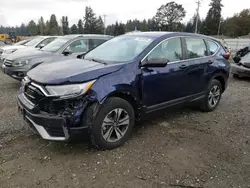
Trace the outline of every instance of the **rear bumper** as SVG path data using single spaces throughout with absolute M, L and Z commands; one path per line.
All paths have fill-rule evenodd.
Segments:
M 67 125 L 67 120 L 63 117 L 47 114 L 43 114 L 40 112 L 36 111 L 34 104 L 33 104 L 26 98 L 24 94 L 19 94 L 18 97 L 18 108 L 19 114 L 23 117 L 23 121 L 25 121 L 27 126 L 33 131 L 39 134 L 42 138 L 46 140 L 59 141 L 68 141 L 78 136 L 85 137 L 89 136 L 88 135 L 88 127 L 69 127 L 69 125 Z
M 232 63 L 231 66 L 231 73 L 237 75 L 245 77 L 250 77 L 250 68 L 247 68 L 241 65 L 239 65 Z

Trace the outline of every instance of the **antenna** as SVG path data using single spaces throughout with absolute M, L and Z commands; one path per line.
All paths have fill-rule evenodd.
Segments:
M 195 31 L 196 34 L 198 31 L 198 27 L 199 15 L 199 11 L 201 3 L 201 0 L 197 0 L 199 1 L 196 1 L 197 5 L 196 20 Z

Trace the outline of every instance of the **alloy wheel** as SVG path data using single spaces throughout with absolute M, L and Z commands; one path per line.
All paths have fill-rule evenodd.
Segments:
M 114 109 L 108 113 L 104 119 L 102 124 L 101 131 L 103 138 L 108 142 L 116 142 L 123 138 L 127 131 L 129 126 L 130 120 L 130 118 L 126 110 L 119 108 Z
M 221 93 L 220 88 L 218 85 L 214 85 L 211 89 L 209 93 L 208 100 L 209 104 L 212 108 L 216 106 L 218 103 L 219 102 Z

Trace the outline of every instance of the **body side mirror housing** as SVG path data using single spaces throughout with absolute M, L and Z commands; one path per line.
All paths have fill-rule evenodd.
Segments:
M 44 46 L 45 48 L 45 44 L 40 44 L 39 47 L 41 50 Z
M 63 52 L 62 54 L 66 55 L 65 56 L 69 55 L 73 53 L 71 49 L 70 48 L 66 48 Z
M 142 62 L 141 61 L 140 67 L 166 67 L 169 62 L 169 60 L 165 59 L 152 59 L 148 60 L 148 58 L 146 59 Z

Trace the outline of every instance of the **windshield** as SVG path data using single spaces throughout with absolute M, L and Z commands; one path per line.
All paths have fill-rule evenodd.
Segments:
M 131 36 L 126 35 L 118 37 L 117 37 L 106 42 L 101 45 L 88 53 L 88 54 L 85 55 L 85 59 L 92 59 L 104 61 L 108 63 L 127 62 L 132 60 L 140 54 L 152 41 L 152 39 L 143 37 Z
M 22 41 L 15 43 L 14 46 L 17 45 L 24 45 L 30 41 L 28 40 L 22 40 Z
M 25 46 L 34 46 L 38 43 L 43 40 L 43 37 L 37 37 L 33 39 L 26 43 Z
M 41 49 L 42 51 L 55 52 L 61 48 L 64 44 L 70 40 L 71 39 L 63 38 L 58 38 L 56 39 Z

